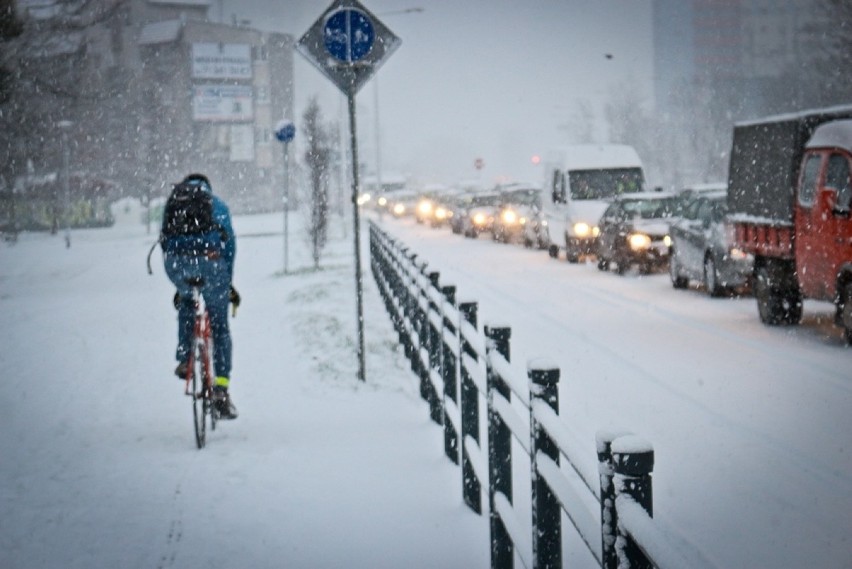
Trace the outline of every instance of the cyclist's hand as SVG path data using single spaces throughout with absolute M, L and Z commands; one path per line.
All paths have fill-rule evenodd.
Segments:
M 174 308 L 177 310 L 179 308 L 181 300 L 180 296 L 178 292 L 175 292 L 173 299 Z
M 230 285 L 229 300 L 232 305 L 232 313 L 235 317 L 236 310 L 239 306 L 241 302 L 241 297 L 240 295 L 233 285 Z

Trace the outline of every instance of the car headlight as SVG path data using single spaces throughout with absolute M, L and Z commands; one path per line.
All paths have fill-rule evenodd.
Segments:
M 474 224 L 479 225 L 484 225 L 486 221 L 486 216 L 482 213 L 478 213 L 474 214 L 473 219 Z
M 628 236 L 628 243 L 631 249 L 635 251 L 639 251 L 648 249 L 651 243 L 651 239 L 648 235 L 640 233 L 633 233 Z
M 752 256 L 744 251 L 740 249 L 736 248 L 731 248 L 729 251 L 729 257 L 734 260 L 749 260 Z
M 432 203 L 427 200 L 423 200 L 418 205 L 418 210 L 421 214 L 425 215 L 429 215 L 432 211 Z
M 573 225 L 573 229 L 576 236 L 582 238 L 588 237 L 592 235 L 592 227 L 587 223 L 583 222 L 579 222 Z
M 503 223 L 508 225 L 512 225 L 516 223 L 518 219 L 517 215 L 512 209 L 508 209 L 503 211 L 502 216 Z
M 358 205 L 363 205 L 370 201 L 371 197 L 370 194 L 366 193 L 359 195 L 359 196 L 357 200 Z
M 670 236 L 669 235 L 665 235 L 663 239 L 663 242 L 666 247 L 671 247 L 672 243 L 672 240 Z
M 447 210 L 443 207 L 438 207 L 436 208 L 435 213 L 435 218 L 441 220 L 446 219 L 447 215 Z
M 394 205 L 393 210 L 394 214 L 399 215 L 403 215 L 405 212 L 405 208 L 404 204 L 400 203 L 398 203 Z
M 527 221 L 527 218 L 525 217 L 520 217 L 519 222 L 522 225 L 526 225 Z
M 387 205 L 387 198 L 383 196 L 378 199 L 378 204 L 383 207 Z

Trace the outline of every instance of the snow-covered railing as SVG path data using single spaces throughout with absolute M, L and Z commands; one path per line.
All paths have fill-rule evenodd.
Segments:
M 371 269 L 413 372 L 419 377 L 421 396 L 428 402 L 431 418 L 443 427 L 445 454 L 456 464 L 461 463 L 463 500 L 474 512 L 482 514 L 482 488 L 487 488 L 491 537 L 491 568 L 513 568 L 516 559 L 529 568 L 562 568 L 561 514 L 563 510 L 593 557 L 603 569 L 710 567 L 701 554 L 686 545 L 685 541 L 663 530 L 653 518 L 651 475 L 655 456 L 651 445 L 637 436 L 621 432 L 597 433 L 598 473 L 583 467 L 575 436 L 559 415 L 558 385 L 561 371 L 545 359 L 529 360 L 526 378 L 517 378 L 510 363 L 510 327 L 487 325 L 478 330 L 476 302 L 456 303 L 456 287 L 439 285 L 439 273 L 428 269 L 428 265 L 371 222 L 370 227 Z M 513 503 L 512 439 L 529 460 L 531 477 L 531 521 L 525 521 Z

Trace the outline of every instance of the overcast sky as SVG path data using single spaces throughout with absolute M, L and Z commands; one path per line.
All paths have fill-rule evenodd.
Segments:
M 634 88 L 650 106 L 652 99 L 652 55 L 651 0 L 361 0 L 363 4 L 402 40 L 401 46 L 384 64 L 371 82 L 363 87 L 357 97 L 359 152 L 370 174 L 376 164 L 375 101 L 378 90 L 382 172 L 407 172 L 422 181 L 448 183 L 480 177 L 489 184 L 501 178 L 540 181 L 541 175 L 530 159 L 557 143 L 566 142 L 582 100 L 599 116 L 607 94 L 617 89 Z M 331 4 L 331 0 L 222 0 L 223 17 L 250 20 L 252 28 L 290 33 L 297 41 Z M 315 68 L 297 52 L 295 80 L 297 129 L 308 98 L 318 94 L 325 117 L 346 119 L 343 95 Z M 607 138 L 606 128 L 598 127 L 594 135 L 600 142 Z M 486 167 L 479 173 L 474 167 L 475 158 L 482 158 Z M 219 6 L 214 0 L 210 16 L 217 17 Z M 420 12 L 404 12 L 412 8 L 422 8 Z

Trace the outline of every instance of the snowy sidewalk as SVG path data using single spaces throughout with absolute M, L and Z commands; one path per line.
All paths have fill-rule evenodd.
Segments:
M 66 251 L 60 237 L 24 235 L 17 245 L 0 247 L 0 365 L 6 373 L 0 401 L 0 512 L 0 568 L 9 569 L 120 567 L 159 568 L 244 567 L 330 568 L 345 567 L 471 568 L 488 566 L 488 521 L 469 512 L 460 501 L 460 471 L 443 456 L 441 430 L 431 422 L 404 359 L 394 352 L 395 338 L 364 260 L 367 383 L 356 381 L 354 277 L 351 240 L 332 235 L 319 272 L 303 270 L 308 263 L 297 219 L 291 218 L 290 275 L 281 275 L 282 244 L 279 215 L 237 218 L 238 248 L 236 284 L 245 301 L 232 325 L 234 344 L 233 394 L 241 416 L 208 435 L 208 447 L 198 452 L 193 445 L 190 404 L 171 375 L 175 325 L 170 286 L 157 261 L 153 278 L 144 273 L 144 256 L 151 241 L 141 226 L 117 226 L 113 229 L 74 232 L 72 249 Z

